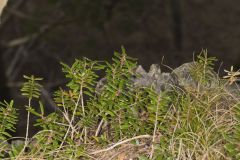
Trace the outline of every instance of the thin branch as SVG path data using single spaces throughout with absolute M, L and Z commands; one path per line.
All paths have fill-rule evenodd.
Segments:
M 158 120 L 158 116 L 160 101 L 161 97 L 159 96 L 158 95 L 156 110 L 155 116 L 154 129 L 153 133 L 152 144 L 151 149 L 152 147 L 150 154 L 150 159 L 153 159 L 154 151 L 155 150 L 154 146 L 155 140 L 157 129 Z
M 22 37 L 11 40 L 9 42 L 1 44 L 4 46 L 7 47 L 14 47 L 25 44 L 28 42 L 35 40 L 35 41 L 37 40 L 43 35 L 47 32 L 53 29 L 57 26 L 62 23 L 62 18 L 64 17 L 60 16 L 59 17 L 55 19 L 52 23 L 43 25 L 44 26 L 41 26 L 37 32 L 30 34 L 32 35 L 27 35 Z
M 38 33 L 32 33 L 34 34 L 24 36 L 22 37 L 11 40 L 5 44 L 4 45 L 4 46 L 9 48 L 19 46 L 27 43 L 28 42 L 29 42 L 35 39 L 39 36 L 40 32 L 36 32 Z
M 24 13 L 18 10 L 14 9 L 8 9 L 7 11 L 11 14 L 17 17 L 18 18 L 28 20 L 35 21 L 44 22 L 42 21 L 41 21 L 37 18 Z
M 20 153 L 17 155 L 16 160 L 18 160 L 25 151 L 26 148 L 29 142 L 28 140 L 29 138 L 28 139 L 29 135 L 29 131 L 30 117 L 30 111 L 27 111 L 27 122 L 26 126 L 27 124 L 26 128 L 26 132 L 24 145 Z M 29 98 L 28 101 L 28 107 L 32 106 L 31 105 L 31 100 L 33 99 Z
M 34 45 L 36 41 L 40 39 L 44 34 L 52 30 L 61 24 L 64 24 L 69 21 L 62 21 L 62 16 L 59 16 L 57 19 L 50 24 L 42 25 L 44 26 L 40 27 L 39 31 L 27 36 L 21 37 L 10 41 L 6 43 L 4 43 L 0 44 L 4 47 L 4 46 L 10 48 L 18 46 L 20 46 L 19 50 L 17 51 L 21 53 L 16 53 L 14 57 L 10 63 L 11 64 L 7 71 L 7 75 L 10 81 L 13 81 L 17 75 L 18 75 L 21 70 L 22 67 L 27 60 L 28 54 L 29 54 L 28 50 Z M 22 56 L 25 52 L 25 58 L 22 58 Z M 17 64 L 17 68 L 16 66 Z M 14 74 L 13 72 L 14 70 Z M 23 52 L 20 52 L 21 51 Z M 17 63 L 18 62 L 20 63 Z
M 99 134 L 102 127 L 104 121 L 103 120 L 102 118 L 99 124 L 95 133 L 95 137 L 97 137 Z
M 133 137 L 129 139 L 123 140 L 125 141 L 121 141 L 117 143 L 116 143 L 108 148 L 96 151 L 89 153 L 92 155 L 99 154 L 100 153 L 109 151 L 113 149 L 118 146 L 131 141 L 134 140 L 138 139 L 142 139 L 146 138 L 147 139 L 153 137 L 150 135 L 141 135 L 139 136 Z

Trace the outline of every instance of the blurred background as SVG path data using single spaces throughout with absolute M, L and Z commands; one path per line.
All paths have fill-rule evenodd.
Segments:
M 1 99 L 15 98 L 19 106 L 20 114 L 24 113 L 24 106 L 21 106 L 22 100 L 18 91 L 21 86 L 22 79 L 23 74 L 31 75 L 32 74 L 44 78 L 43 98 L 47 103 L 49 111 L 53 111 L 54 107 L 49 96 L 53 90 L 62 85 L 66 82 L 63 78 L 61 71 L 60 61 L 71 64 L 75 58 L 87 57 L 94 60 L 109 60 L 112 56 L 114 50 L 118 51 L 122 45 L 126 48 L 128 55 L 138 59 L 138 63 L 148 69 L 149 65 L 155 63 L 163 63 L 173 68 L 185 63 L 193 60 L 193 55 L 197 55 L 202 49 L 208 49 L 210 56 L 216 56 L 219 60 L 215 67 L 217 71 L 221 65 L 221 69 L 228 68 L 232 65 L 236 68 L 240 68 L 240 19 L 240 1 L 238 0 L 165 0 L 10 0 L 2 16 L 0 28 L 0 95 Z M 21 115 L 20 123 L 17 134 L 24 130 L 25 117 Z M 168 70 L 163 67 L 163 70 Z

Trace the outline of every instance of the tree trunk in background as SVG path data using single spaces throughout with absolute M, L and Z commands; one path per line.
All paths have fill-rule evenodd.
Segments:
M 2 48 L 0 48 L 0 101 L 3 102 L 1 101 L 5 100 L 9 101 L 10 99 L 10 94 L 9 87 L 7 85 L 7 81 L 6 72 L 5 72 L 6 70 L 4 64 L 4 63 L 2 55 Z
M 0 101 L 6 100 L 8 101 L 10 97 L 9 96 L 9 89 L 7 85 L 7 81 L 6 72 L 5 72 L 6 70 L 4 64 L 2 52 L 2 47 L 0 47 Z M 0 0 L 0 18 L 2 13 L 2 12 L 7 3 L 8 0 Z

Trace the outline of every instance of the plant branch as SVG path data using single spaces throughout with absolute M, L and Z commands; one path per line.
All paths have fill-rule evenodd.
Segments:
M 108 148 L 96 151 L 89 153 L 92 155 L 99 154 L 100 153 L 109 151 L 113 149 L 118 146 L 131 141 L 133 140 L 140 139 L 147 139 L 153 137 L 150 135 L 141 135 L 139 136 L 133 137 L 129 139 L 123 140 L 125 141 L 121 141 L 117 143 L 116 143 Z
M 152 148 L 150 153 L 150 157 L 148 158 L 153 159 L 154 151 L 155 150 L 154 147 L 155 140 L 157 128 L 158 120 L 158 116 L 160 101 L 161 97 L 159 96 L 158 95 L 156 110 L 155 117 L 154 128 L 152 140 L 152 144 L 151 148 Z

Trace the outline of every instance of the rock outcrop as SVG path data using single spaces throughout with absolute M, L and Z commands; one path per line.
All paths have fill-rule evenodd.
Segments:
M 169 73 L 161 72 L 160 66 L 156 64 L 151 65 L 150 70 L 147 72 L 143 69 L 141 65 L 139 65 L 135 72 L 137 76 L 133 80 L 133 85 L 136 87 L 151 87 L 156 90 L 157 94 L 163 91 L 169 91 L 174 88 L 175 89 L 177 88 L 185 90 L 209 90 L 217 88 L 221 88 L 226 91 L 235 95 L 238 94 L 239 96 L 239 85 L 236 84 L 232 85 L 227 85 L 226 80 L 219 78 L 217 74 L 213 71 L 211 71 L 211 75 L 210 79 L 207 84 L 202 84 L 196 80 L 192 74 L 192 70 L 196 62 L 189 62 L 191 63 L 186 63 L 176 68 Z
M 209 79 L 206 84 L 201 84 L 192 74 L 192 70 L 194 66 L 198 62 L 188 62 L 190 63 L 185 63 L 169 72 L 161 72 L 161 67 L 157 64 L 152 64 L 148 72 L 140 65 L 135 69 L 134 76 L 132 79 L 133 86 L 137 88 L 142 87 L 150 87 L 154 89 L 157 93 L 160 93 L 164 91 L 169 91 L 177 89 L 183 90 L 200 91 L 217 89 L 221 89 L 231 94 L 239 96 L 240 87 L 236 83 L 232 85 L 228 85 L 226 80 L 222 79 L 218 76 L 218 74 L 213 71 L 211 71 Z M 99 93 L 101 92 L 107 82 L 107 78 L 102 78 L 98 83 L 96 87 L 96 92 Z

